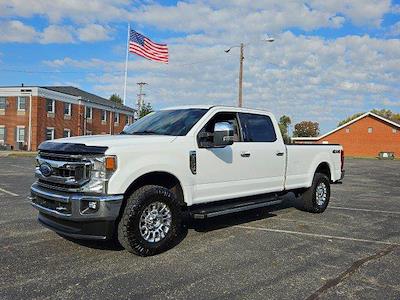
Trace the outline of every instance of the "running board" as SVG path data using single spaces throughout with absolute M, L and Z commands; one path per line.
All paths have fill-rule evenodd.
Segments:
M 233 213 L 250 210 L 258 208 L 270 206 L 280 204 L 283 200 L 279 198 L 276 195 L 271 197 L 266 197 L 254 198 L 243 200 L 229 200 L 218 202 L 212 204 L 198 205 L 193 206 L 190 210 L 190 214 L 192 218 L 197 219 L 203 219 L 210 218 Z

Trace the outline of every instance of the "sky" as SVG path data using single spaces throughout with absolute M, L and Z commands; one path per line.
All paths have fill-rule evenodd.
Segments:
M 0 85 L 72 85 L 107 98 L 114 93 L 123 96 L 125 61 L 128 23 L 134 29 L 156 42 L 169 44 L 169 64 L 153 62 L 133 54 L 129 55 L 128 68 L 127 105 L 134 107 L 138 92 L 137 82 L 146 82 L 145 99 L 156 109 L 179 105 L 206 104 L 237 105 L 238 91 L 239 49 L 234 47 L 228 54 L 223 51 L 244 42 L 244 61 L 243 98 L 244 106 L 272 111 L 278 118 L 284 114 L 290 116 L 293 124 L 305 120 L 318 121 L 323 133 L 335 128 L 339 121 L 354 113 L 385 108 L 400 113 L 400 1 L 378 0 L 312 0 L 306 1 L 284 0 L 232 0 L 150 1 L 110 0 L 0 0 Z M 264 40 L 272 36 L 275 41 L 271 44 Z

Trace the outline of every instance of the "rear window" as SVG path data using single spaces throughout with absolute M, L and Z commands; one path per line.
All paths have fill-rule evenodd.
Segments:
M 263 115 L 244 113 L 240 113 L 240 119 L 243 130 L 244 136 L 244 141 L 249 142 L 273 142 L 277 140 L 276 135 L 273 124 L 269 116 Z

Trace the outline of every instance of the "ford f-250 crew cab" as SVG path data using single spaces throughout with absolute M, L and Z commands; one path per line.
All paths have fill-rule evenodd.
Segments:
M 305 211 L 320 213 L 326 209 L 330 196 L 330 183 L 340 182 L 343 176 L 343 151 L 341 145 L 285 145 L 275 118 L 268 112 L 242 108 L 215 106 L 175 107 L 154 112 L 128 126 L 118 135 L 86 136 L 61 139 L 45 142 L 40 145 L 35 173 L 37 180 L 31 187 L 31 203 L 39 212 L 38 220 L 44 225 L 64 236 L 87 239 L 111 239 L 116 237 L 124 248 L 131 252 L 144 256 L 159 253 L 171 247 L 178 238 L 187 217 L 202 219 L 240 211 L 258 208 L 279 203 L 283 194 L 291 192 L 302 196 Z

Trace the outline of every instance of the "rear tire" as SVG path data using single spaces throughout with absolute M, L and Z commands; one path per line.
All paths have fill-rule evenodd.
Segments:
M 330 197 L 330 181 L 328 177 L 324 174 L 320 173 L 315 173 L 313 180 L 312 186 L 307 190 L 303 193 L 302 198 L 303 198 L 304 210 L 313 213 L 320 213 L 324 212 L 327 207 L 329 203 Z
M 180 234 L 182 227 L 182 210 L 175 195 L 168 189 L 160 186 L 152 185 L 148 185 L 142 187 L 137 190 L 127 199 L 127 203 L 118 226 L 118 240 L 123 247 L 130 252 L 142 256 L 148 256 L 157 254 L 165 251 L 174 246 Z

